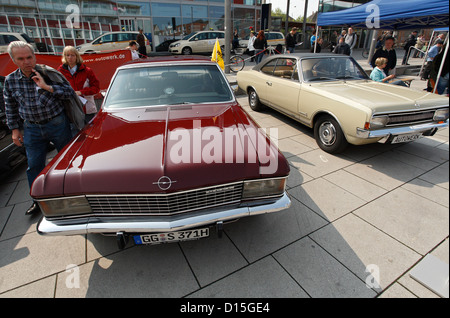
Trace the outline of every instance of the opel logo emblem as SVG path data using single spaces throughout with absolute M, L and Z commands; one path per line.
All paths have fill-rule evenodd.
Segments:
M 154 184 L 158 185 L 158 187 L 162 190 L 167 190 L 171 187 L 172 183 L 178 182 L 176 181 L 172 181 L 169 177 L 165 176 L 161 176 L 158 181 L 153 183 Z

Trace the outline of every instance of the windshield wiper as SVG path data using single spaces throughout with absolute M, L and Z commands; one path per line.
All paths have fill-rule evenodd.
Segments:
M 308 80 L 308 82 L 314 81 L 327 80 L 336 80 L 336 78 L 322 77 L 315 77 L 313 78 Z
M 345 75 L 343 76 L 339 76 L 335 78 L 337 79 L 361 79 L 363 78 L 353 76 Z

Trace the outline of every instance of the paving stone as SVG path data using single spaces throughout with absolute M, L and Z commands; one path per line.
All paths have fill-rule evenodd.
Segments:
M 352 213 L 345 216 L 311 234 L 311 238 L 347 268 L 364 281 L 370 283 L 375 287 L 377 283 L 381 288 L 373 288 L 378 292 L 392 283 L 413 264 L 420 258 L 420 254 L 415 252 L 403 244 L 395 240 L 388 235 L 356 216 Z M 371 274 L 371 269 L 377 269 L 379 275 Z M 378 276 L 379 279 L 373 280 Z
M 206 298 L 297 298 L 307 298 L 308 296 L 304 291 L 272 257 L 268 256 L 208 286 L 196 292 L 189 296 L 191 298 L 197 297 Z
M 117 298 L 126 297 L 137 297 L 141 298 L 158 297 L 181 297 L 198 289 L 198 285 L 178 245 L 174 244 L 163 244 L 154 246 L 134 246 L 113 254 L 82 265 L 77 268 L 79 275 L 79 285 L 74 278 L 75 269 L 68 270 L 58 274 L 56 297 L 81 297 L 92 298 L 113 297 Z
M 317 244 L 307 237 L 306 237 L 275 253 L 274 256 L 278 261 L 311 297 L 316 298 L 341 298 L 356 297 L 360 298 L 373 297 L 377 295 L 375 291 L 367 287 L 364 282 L 341 264 Z
M 449 235 L 449 215 L 448 208 L 444 207 L 422 197 L 401 188 L 399 188 L 355 211 L 355 214 L 362 218 L 382 231 L 386 233 L 423 255 L 427 253 Z

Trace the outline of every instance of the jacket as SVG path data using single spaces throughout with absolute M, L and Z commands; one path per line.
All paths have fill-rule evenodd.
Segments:
M 73 89 L 72 91 L 72 97 L 68 99 L 63 100 L 65 111 L 67 116 L 72 124 L 80 131 L 85 125 L 85 115 L 83 109 L 83 105 Z M 46 83 L 48 79 L 50 82 L 59 83 L 65 82 L 68 83 L 68 80 L 58 71 L 53 68 L 46 65 L 36 65 L 35 68 L 43 77 L 46 81 Z
M 92 69 L 83 64 L 79 65 L 76 72 L 72 75 L 70 72 L 67 64 L 61 64 L 57 70 L 62 73 L 69 82 L 72 87 L 75 91 L 80 91 L 84 96 L 88 96 L 97 94 L 100 90 L 100 83 Z M 88 80 L 88 86 L 85 85 L 87 78 Z
M 394 49 L 388 50 L 387 50 L 383 47 L 375 51 L 370 63 L 371 67 L 375 67 L 375 62 L 377 58 L 382 57 L 386 58 L 388 61 L 387 65 L 384 71 L 385 71 L 386 75 L 388 74 L 390 70 L 394 69 L 396 66 L 397 61 L 397 57 L 396 53 Z
M 267 42 L 265 38 L 262 40 L 261 40 L 257 38 L 256 38 L 253 45 L 255 49 L 265 50 L 263 49 L 267 48 Z

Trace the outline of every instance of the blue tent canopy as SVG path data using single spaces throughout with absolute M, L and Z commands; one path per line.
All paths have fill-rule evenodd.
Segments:
M 347 26 L 369 28 L 397 30 L 448 27 L 449 9 L 449 4 L 448 0 L 374 0 L 362 5 L 348 9 L 332 12 L 318 13 L 317 26 Z M 379 26 L 374 26 L 374 17 L 379 18 Z

